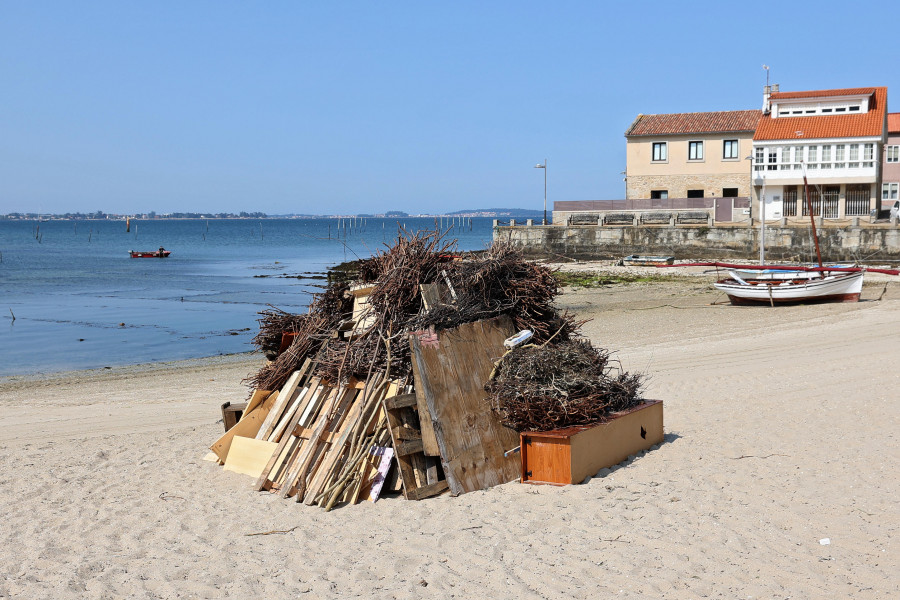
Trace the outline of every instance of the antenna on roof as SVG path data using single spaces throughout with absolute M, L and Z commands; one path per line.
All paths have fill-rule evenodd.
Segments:
M 766 86 L 769 86 L 769 70 L 771 68 L 767 65 L 763 64 L 762 67 L 766 72 Z

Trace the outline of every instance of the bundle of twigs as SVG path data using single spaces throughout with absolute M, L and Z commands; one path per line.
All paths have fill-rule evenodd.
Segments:
M 252 340 L 253 344 L 268 357 L 274 357 L 281 348 L 282 336 L 285 332 L 297 332 L 303 327 L 303 323 L 309 315 L 288 313 L 269 304 L 269 308 L 259 312 L 260 318 L 256 320 L 260 326 L 260 331 Z
M 317 354 L 325 343 L 331 339 L 332 333 L 338 326 L 352 311 L 352 298 L 346 298 L 347 285 L 343 283 L 333 283 L 321 294 L 315 296 L 303 318 L 296 322 L 297 334 L 290 346 L 273 361 L 265 365 L 256 373 L 245 380 L 253 389 L 270 390 L 281 389 L 291 374 L 298 369 L 306 358 L 311 358 Z
M 560 314 L 553 303 L 561 288 L 551 269 L 526 260 L 522 252 L 508 244 L 495 243 L 486 252 L 467 260 L 455 262 L 446 271 L 457 296 L 456 312 L 443 305 L 423 316 L 417 324 L 421 328 L 432 325 L 438 328 L 447 328 L 502 314 L 509 315 L 519 330 L 527 329 L 533 331 L 535 342 L 542 342 L 554 337 L 558 341 L 566 341 L 581 325 L 566 313 Z
M 569 341 L 551 345 L 530 345 L 512 350 L 502 360 L 495 372 L 495 376 L 485 386 L 492 408 L 499 413 L 504 425 L 519 431 L 540 431 L 601 422 L 609 413 L 629 408 L 641 402 L 642 375 L 624 372 L 611 366 L 609 352 L 593 348 L 588 341 Z

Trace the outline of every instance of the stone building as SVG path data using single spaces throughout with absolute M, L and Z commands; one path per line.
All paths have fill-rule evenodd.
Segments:
M 672 114 L 639 115 L 626 132 L 626 195 L 627 199 L 706 198 L 724 198 L 749 197 L 751 189 L 749 156 L 752 148 L 752 139 L 761 115 L 759 110 L 726 111 Z

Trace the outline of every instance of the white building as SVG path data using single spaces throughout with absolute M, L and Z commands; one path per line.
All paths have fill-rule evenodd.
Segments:
M 881 193 L 881 153 L 886 140 L 887 122 L 887 87 L 841 89 L 800 92 L 779 92 L 776 85 L 772 90 L 766 89 L 762 116 L 753 139 L 753 163 L 752 182 L 754 187 L 753 216 L 759 218 L 759 198 L 765 197 L 765 220 L 808 216 L 803 190 L 803 173 L 807 175 L 814 214 L 821 215 L 824 206 L 824 219 L 838 219 L 869 215 L 871 210 L 879 208 Z

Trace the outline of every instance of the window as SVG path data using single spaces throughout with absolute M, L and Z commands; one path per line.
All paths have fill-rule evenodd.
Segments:
M 832 145 L 823 145 L 822 148 L 821 158 L 822 164 L 819 166 L 823 169 L 830 169 L 832 166 L 831 160 L 831 155 Z
M 668 199 L 668 194 L 667 190 L 651 190 L 650 195 L 651 199 Z
M 703 160 L 703 141 L 689 141 L 689 147 L 688 160 Z
M 848 166 L 851 168 L 859 168 L 859 144 L 849 144 L 849 161 Z
M 853 112 L 857 112 L 860 110 L 860 106 L 858 105 L 853 105 L 849 107 L 849 111 Z
M 900 145 L 893 145 L 891 146 L 886 146 L 886 163 L 896 163 L 900 162 Z
M 658 142 L 652 144 L 652 161 L 657 162 L 662 162 L 667 161 L 667 142 Z
M 843 144 L 839 144 L 835 146 L 835 163 L 834 167 L 837 169 L 841 169 L 847 167 L 843 161 L 845 160 L 845 150 L 846 146 Z
M 784 146 L 781 150 L 781 159 L 780 170 L 788 170 L 791 168 L 790 163 L 790 146 Z
M 737 159 L 739 151 L 738 146 L 738 140 L 724 140 L 723 147 L 723 159 Z
M 759 171 L 763 169 L 764 157 L 764 152 L 763 148 L 756 148 L 755 150 L 754 167 L 753 167 L 755 171 Z
M 687 197 L 690 198 L 703 198 L 704 196 L 704 190 L 687 190 Z
M 793 163 L 794 161 L 793 169 L 797 170 L 801 169 L 801 164 L 803 161 L 803 146 L 795 146 L 793 152 Z
M 893 200 L 898 199 L 898 188 L 900 188 L 900 184 L 896 183 L 883 183 L 882 192 L 882 200 Z
M 722 197 L 731 198 L 738 197 L 738 188 L 723 188 Z
M 863 168 L 872 168 L 874 165 L 874 143 L 866 143 L 863 147 Z

